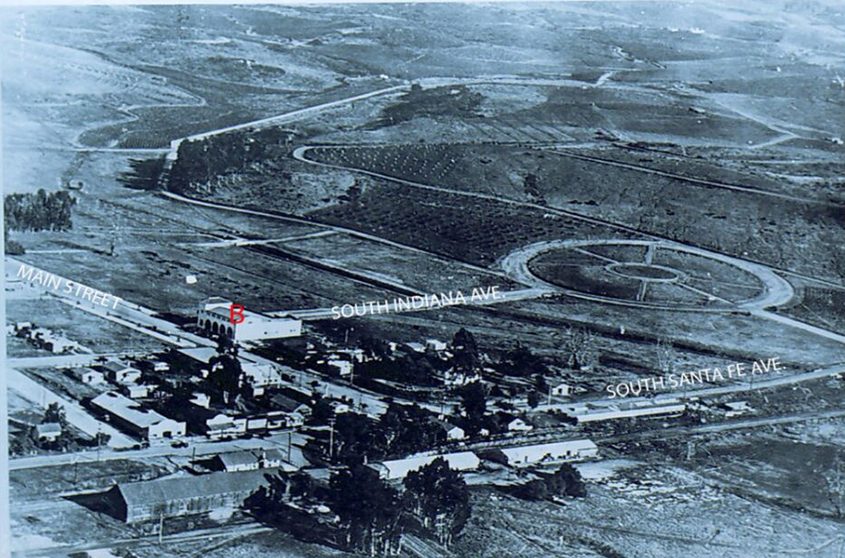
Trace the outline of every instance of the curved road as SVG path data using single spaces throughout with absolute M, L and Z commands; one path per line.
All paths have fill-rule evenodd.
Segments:
M 477 199 L 483 199 L 514 206 L 527 207 L 562 216 L 588 223 L 607 227 L 649 239 L 651 244 L 657 242 L 670 243 L 689 251 L 697 251 L 710 257 L 714 255 L 724 258 L 729 258 L 733 265 L 740 261 L 743 268 L 754 269 L 755 276 L 760 271 L 767 279 L 767 287 L 772 290 L 766 292 L 763 300 L 748 301 L 750 308 L 740 308 L 740 310 L 749 311 L 752 315 L 766 319 L 841 343 L 845 343 L 845 336 L 800 321 L 764 311 L 760 305 L 768 300 L 775 302 L 788 300 L 787 295 L 792 293 L 792 287 L 785 281 L 776 276 L 769 267 L 757 263 L 707 251 L 693 246 L 676 242 L 643 232 L 628 226 L 598 218 L 590 217 L 569 211 L 483 193 L 462 191 L 425 184 L 359 168 L 316 161 L 307 157 L 308 152 L 322 146 L 302 146 L 295 149 L 292 155 L 296 160 L 322 167 L 358 173 L 424 190 L 452 194 Z M 343 147 L 341 144 L 331 148 Z
M 790 301 L 794 295 L 794 289 L 789 283 L 764 266 L 706 250 L 670 241 L 628 240 L 555 240 L 534 243 L 514 251 L 501 261 L 502 268 L 515 279 L 522 283 L 540 288 L 544 287 L 564 292 L 568 295 L 594 301 L 646 309 L 662 309 L 710 312 L 729 312 L 737 309 L 752 310 L 781 305 Z M 725 308 L 676 307 L 659 304 L 635 301 L 628 301 L 562 288 L 547 282 L 533 274 L 528 266 L 529 262 L 540 254 L 553 250 L 592 246 L 597 245 L 630 245 L 671 249 L 715 260 L 741 269 L 755 276 L 763 285 L 764 290 L 758 297 L 735 305 L 727 301 L 732 306 Z

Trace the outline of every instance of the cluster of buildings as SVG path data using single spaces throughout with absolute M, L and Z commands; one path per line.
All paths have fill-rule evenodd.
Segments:
M 8 326 L 7 333 L 11 334 L 24 339 L 33 345 L 39 348 L 50 352 L 54 354 L 62 354 L 82 350 L 82 347 L 77 343 L 68 339 L 61 335 L 57 334 L 46 328 L 34 326 L 31 322 L 17 322 L 16 324 Z
M 105 500 L 113 515 L 128 523 L 162 520 L 168 518 L 207 513 L 220 508 L 238 508 L 247 497 L 269 483 L 268 478 L 282 471 L 294 470 L 277 450 L 251 450 L 221 454 L 213 459 L 221 471 L 197 476 L 181 475 L 146 481 L 116 484 L 105 495 Z M 556 443 L 494 449 L 477 453 L 468 451 L 440 454 L 426 454 L 368 464 L 383 480 L 400 481 L 413 471 L 418 470 L 439 458 L 445 459 L 451 468 L 465 473 L 480 470 L 485 460 L 515 468 L 550 465 L 593 458 L 597 455 L 597 447 L 590 440 L 573 440 Z M 324 469 L 303 469 L 317 479 L 325 481 L 329 472 Z

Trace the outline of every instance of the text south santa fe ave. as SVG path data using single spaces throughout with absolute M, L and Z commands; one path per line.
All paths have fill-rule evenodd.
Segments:
M 112 309 L 116 308 L 118 303 L 123 299 L 99 290 L 60 277 L 53 274 L 22 263 L 18 271 L 17 276 L 25 281 L 56 291 L 61 291 L 68 295 L 72 294 L 83 300 L 87 300 L 94 304 L 98 304 L 102 306 L 109 306 L 111 300 L 115 300 L 111 305 Z

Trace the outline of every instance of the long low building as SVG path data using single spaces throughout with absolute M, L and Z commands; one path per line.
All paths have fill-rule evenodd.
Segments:
M 438 455 L 414 456 L 403 459 L 385 461 L 377 463 L 370 464 L 370 467 L 377 471 L 380 477 L 387 480 L 402 479 L 406 477 L 411 471 L 415 471 L 429 464 L 438 458 L 442 458 L 446 460 L 451 469 L 462 471 L 474 470 L 478 468 L 480 464 L 480 459 L 472 452 L 467 451 Z
M 663 417 L 680 416 L 686 409 L 686 404 L 673 399 L 671 400 L 622 402 L 612 405 L 597 405 L 591 404 L 566 406 L 562 409 L 565 414 L 574 419 L 578 423 L 583 423 L 627 418 L 650 417 Z
M 580 439 L 552 443 L 538 444 L 486 450 L 483 454 L 485 458 L 514 467 L 522 467 L 540 464 L 553 463 L 559 463 L 582 460 L 597 456 L 599 448 L 589 439 Z
M 132 523 L 176 517 L 204 514 L 219 508 L 235 508 L 240 506 L 247 497 L 261 487 L 268 484 L 267 477 L 277 473 L 278 469 L 267 468 L 255 471 L 237 472 L 220 472 L 197 476 L 179 476 L 132 483 L 123 483 L 115 485 L 105 495 L 109 508 L 114 516 L 128 523 Z
M 138 402 L 113 391 L 109 391 L 101 394 L 90 401 L 91 407 L 105 414 L 114 425 L 143 439 L 153 441 L 184 436 L 186 432 L 186 423 L 170 419 L 144 406 Z

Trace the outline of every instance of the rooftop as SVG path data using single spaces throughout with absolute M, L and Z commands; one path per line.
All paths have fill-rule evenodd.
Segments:
M 149 506 L 179 500 L 184 500 L 211 495 L 253 491 L 266 482 L 266 476 L 272 476 L 279 470 L 273 467 L 256 471 L 234 472 L 220 472 L 197 476 L 172 476 L 148 481 L 120 484 L 116 485 L 117 490 L 121 493 L 129 508 L 140 506 Z
M 501 448 L 500 451 L 507 457 L 509 461 L 533 461 L 540 460 L 547 456 L 554 458 L 563 455 L 568 451 L 597 450 L 597 446 L 590 440 L 586 439 L 580 439 L 553 443 L 547 443 L 524 446 L 519 446 L 507 448 Z
M 153 410 L 144 408 L 141 404 L 133 400 L 115 392 L 109 391 L 94 398 L 91 403 L 128 422 L 142 428 L 147 428 L 168 419 Z

